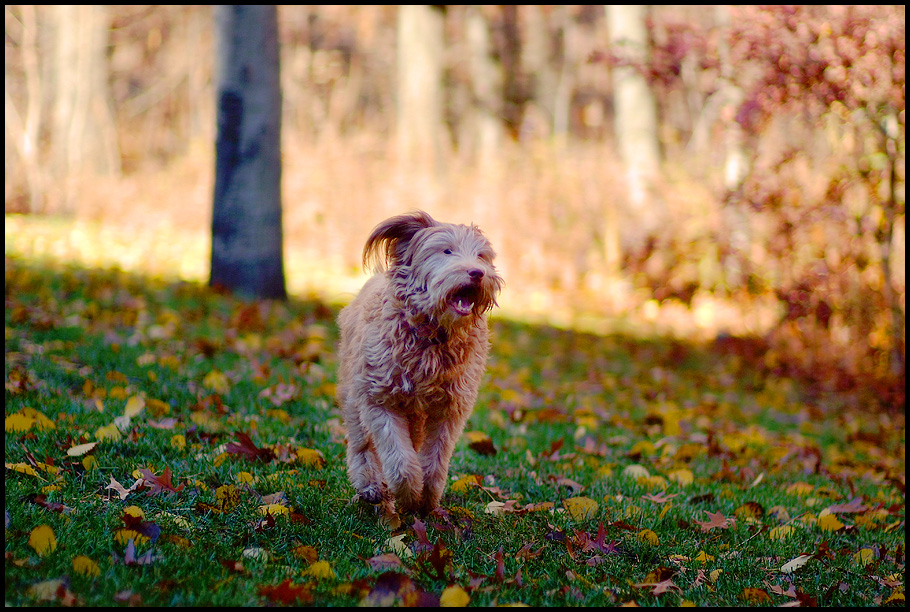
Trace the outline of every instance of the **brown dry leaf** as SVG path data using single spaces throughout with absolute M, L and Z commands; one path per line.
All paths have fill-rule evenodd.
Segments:
M 731 527 L 734 523 L 736 519 L 724 517 L 721 512 L 715 513 L 705 511 L 709 518 L 709 521 L 699 521 L 695 519 L 692 521 L 699 525 L 703 532 L 707 532 L 714 528 L 727 529 Z

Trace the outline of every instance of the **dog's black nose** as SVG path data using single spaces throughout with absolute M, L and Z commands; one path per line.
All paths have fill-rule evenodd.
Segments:
M 477 281 L 481 280 L 484 276 L 484 270 L 477 268 L 468 270 L 468 274 L 473 281 Z

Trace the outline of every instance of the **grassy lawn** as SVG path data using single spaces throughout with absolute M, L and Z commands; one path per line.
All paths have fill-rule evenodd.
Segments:
M 5 267 L 5 580 L 7 605 L 51 604 L 108 605 L 416 604 L 643 605 L 903 605 L 905 561 L 905 432 L 903 415 L 877 413 L 836 394 L 809 396 L 797 381 L 762 376 L 746 357 L 676 340 L 591 336 L 493 318 L 493 353 L 477 407 L 456 450 L 441 511 L 392 532 L 370 510 L 350 502 L 354 493 L 345 475 L 343 424 L 334 403 L 336 309 L 321 303 L 250 304 L 197 285 L 17 258 L 8 252 Z

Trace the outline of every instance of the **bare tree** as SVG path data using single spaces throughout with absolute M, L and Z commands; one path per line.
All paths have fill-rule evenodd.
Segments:
M 280 143 L 281 113 L 277 11 L 274 5 L 247 5 L 243 6 L 218 6 L 215 11 L 217 47 L 216 77 L 217 113 L 216 171 L 212 229 L 212 251 L 210 285 L 221 286 L 253 298 L 284 299 L 286 295 L 282 250 L 281 171 Z
M 400 160 L 409 163 L 424 159 L 434 168 L 442 161 L 445 133 L 443 117 L 443 99 L 444 8 L 438 6 L 422 5 L 401 5 L 398 10 L 398 37 L 397 134 Z
M 659 162 L 656 101 L 645 77 L 633 66 L 614 66 L 612 75 L 615 109 L 614 130 L 621 157 L 625 166 L 631 204 L 639 213 L 646 202 L 650 184 L 657 175 Z M 640 5 L 608 5 L 606 9 L 611 49 L 614 53 L 621 53 L 628 63 L 641 65 L 647 60 L 648 36 L 645 20 L 647 7 Z
M 99 175 L 119 174 L 121 169 L 114 117 L 110 101 L 108 81 L 109 71 L 107 56 L 109 25 L 108 9 L 103 6 L 73 5 L 54 6 L 56 45 L 53 68 L 53 92 L 52 143 L 54 172 L 64 186 L 63 207 L 68 208 L 67 202 L 71 194 L 69 180 L 84 173 Z
M 503 80 L 500 66 L 493 56 L 492 38 L 488 19 L 480 5 L 471 5 L 466 8 L 466 23 L 465 23 L 471 91 L 470 103 L 465 120 L 467 136 L 471 139 L 472 151 L 483 166 L 493 162 L 497 154 L 503 135 L 502 115 L 503 93 Z

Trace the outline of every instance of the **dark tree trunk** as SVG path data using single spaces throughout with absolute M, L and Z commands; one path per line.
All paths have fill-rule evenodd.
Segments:
M 216 79 L 217 113 L 216 170 L 212 230 L 212 255 L 210 285 L 225 288 L 251 298 L 284 299 L 286 295 L 282 250 L 281 171 L 280 143 L 281 115 L 277 13 L 274 5 L 219 6 L 215 10 L 217 46 Z

